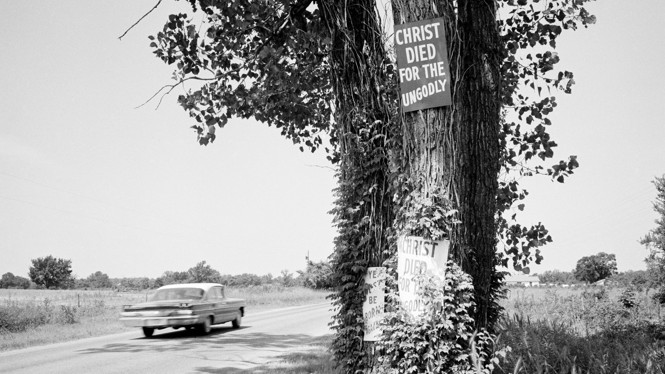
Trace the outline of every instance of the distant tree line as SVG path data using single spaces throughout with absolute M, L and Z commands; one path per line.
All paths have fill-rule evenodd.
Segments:
M 332 283 L 330 279 L 332 272 L 330 264 L 326 261 L 314 262 L 308 259 L 306 269 L 295 274 L 284 270 L 276 277 L 271 274 L 261 276 L 247 273 L 236 275 L 222 274 L 204 261 L 202 261 L 185 271 L 166 271 L 158 278 L 136 277 L 112 278 L 101 271 L 97 271 L 84 278 L 77 278 L 72 275 L 71 260 L 56 258 L 50 255 L 45 257 L 31 260 L 32 265 L 29 269 L 29 279 L 15 275 L 9 272 L 4 274 L 0 279 L 0 288 L 25 288 L 68 289 L 99 289 L 138 290 L 153 289 L 168 284 L 194 282 L 206 282 L 219 283 L 235 287 L 242 287 L 268 285 L 278 285 L 286 287 L 302 286 L 314 289 L 332 289 Z
M 31 285 L 31 281 L 28 279 L 20 276 L 16 276 L 10 272 L 6 272 L 8 273 L 3 274 L 0 280 L 0 288 L 7 288 L 28 289 Z
M 617 274 L 617 269 L 616 256 L 613 254 L 609 254 L 602 252 L 597 254 L 583 257 L 578 260 L 575 269 L 569 272 L 556 270 L 546 271 L 538 276 L 541 283 L 548 284 L 566 284 L 585 283 L 590 284 L 610 277 Z
M 563 271 L 557 270 L 549 270 L 537 275 L 541 284 L 573 284 L 577 282 L 572 272 Z
M 634 271 L 630 270 L 628 271 L 615 273 L 606 278 L 611 284 L 617 287 L 631 288 L 637 291 L 639 291 L 656 288 L 656 286 L 651 280 L 651 276 L 648 270 L 642 270 Z M 587 283 L 576 278 L 574 271 L 549 270 L 537 275 L 541 284 L 549 284 L 560 285 L 567 284 L 571 285 L 574 284 Z

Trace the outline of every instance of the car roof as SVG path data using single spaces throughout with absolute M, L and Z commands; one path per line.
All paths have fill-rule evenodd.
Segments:
M 217 283 L 184 283 L 182 284 L 171 284 L 160 287 L 159 289 L 163 289 L 184 288 L 198 288 L 202 289 L 206 291 L 215 286 L 223 287 L 221 284 Z

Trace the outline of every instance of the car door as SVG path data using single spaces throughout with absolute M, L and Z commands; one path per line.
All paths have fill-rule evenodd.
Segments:
M 237 308 L 233 303 L 229 303 L 228 299 L 225 296 L 225 291 L 223 287 L 220 287 L 221 296 L 223 300 L 224 309 L 223 312 L 223 317 L 222 317 L 224 321 L 230 321 L 234 320 L 237 314 Z
M 219 323 L 223 322 L 223 312 L 224 308 L 221 287 L 214 287 L 209 290 L 208 295 L 208 301 L 212 310 L 214 317 L 215 323 Z

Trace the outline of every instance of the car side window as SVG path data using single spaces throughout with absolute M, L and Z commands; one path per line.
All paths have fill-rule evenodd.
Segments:
M 220 287 L 215 287 L 211 289 L 210 298 L 215 299 L 221 299 L 222 297 L 222 292 Z

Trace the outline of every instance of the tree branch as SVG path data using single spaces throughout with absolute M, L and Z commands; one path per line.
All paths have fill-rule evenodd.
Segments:
M 212 81 L 217 80 L 214 78 L 202 78 L 193 76 L 193 77 L 184 78 L 180 80 L 174 84 L 168 84 L 163 86 L 154 94 L 147 100 L 143 103 L 136 107 L 135 106 L 135 110 L 142 107 L 151 101 L 163 90 L 168 88 L 168 91 L 164 93 L 160 99 L 156 109 L 160 107 L 163 97 L 169 94 L 174 88 L 188 80 Z
M 138 20 L 125 31 L 118 39 L 121 40 L 126 34 L 146 17 L 151 13 L 159 6 L 162 1 L 163 0 L 158 0 L 157 4 L 150 10 L 146 13 Z

